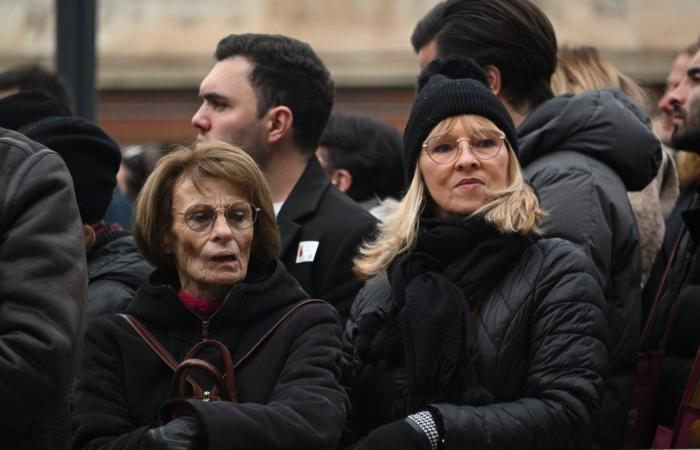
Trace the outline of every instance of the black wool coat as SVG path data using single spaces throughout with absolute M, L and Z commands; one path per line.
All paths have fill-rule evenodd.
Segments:
M 676 255 L 670 268 L 656 307 L 655 314 L 650 318 L 651 324 L 646 340 L 642 344 L 642 351 L 657 351 L 661 349 L 664 336 L 669 325 L 668 340 L 661 366 L 661 375 L 654 409 L 653 426 L 649 432 L 656 430 L 657 425 L 673 427 L 682 398 L 700 343 L 700 285 L 700 191 L 694 190 L 694 194 L 689 206 L 683 211 L 682 216 L 685 227 L 682 233 L 678 233 L 673 237 L 678 240 Z
M 254 356 L 236 370 L 235 379 L 240 403 L 188 400 L 187 404 L 201 421 L 207 436 L 209 449 L 333 449 L 346 417 L 347 397 L 338 384 L 341 328 L 337 312 L 326 303 L 304 305 L 282 324 Z M 73 449 L 128 449 L 136 446 L 144 432 L 157 424 L 161 406 L 166 402 L 173 373 L 119 315 L 108 315 L 89 321 L 84 353 L 74 392 Z M 156 270 L 140 289 L 126 311 L 141 320 L 178 361 L 182 361 L 186 353 L 203 338 L 216 339 L 228 346 L 235 363 L 288 309 L 308 297 L 278 260 L 263 267 L 250 267 L 246 281 L 233 286 L 221 308 L 206 322 L 187 309 L 176 294 L 177 284 L 175 275 Z M 223 370 L 219 358 L 206 358 Z
M 355 202 L 331 184 L 330 179 L 315 157 L 312 157 L 301 177 L 284 203 L 278 215 L 277 220 L 282 240 L 281 260 L 286 266 L 290 274 L 295 277 L 311 297 L 324 299 L 335 306 L 343 320 L 347 319 L 352 301 L 363 284 L 355 278 L 352 272 L 352 262 L 361 243 L 375 232 L 377 220 Z M 300 242 L 319 243 L 312 261 L 305 261 L 300 256 Z M 309 249 L 302 244 L 302 252 Z
M 0 410 L 0 447 L 4 450 L 24 449 L 41 450 L 68 449 L 70 436 L 69 392 L 82 340 L 83 312 L 87 281 L 83 234 L 71 176 L 59 155 L 17 133 L 0 128 L 0 356 L 0 396 L 2 403 Z
M 445 431 L 444 449 L 542 450 L 589 449 L 602 396 L 607 365 L 607 352 L 604 342 L 606 327 L 603 297 L 591 264 L 583 252 L 568 242 L 557 239 L 542 239 L 525 250 L 520 259 L 511 266 L 480 303 L 471 323 L 475 328 L 478 353 L 475 363 L 480 383 L 493 395 L 494 403 L 482 406 L 447 403 L 432 405 L 439 415 Z M 381 309 L 388 311 L 394 297 L 387 276 L 383 274 L 368 281 L 357 297 L 345 330 L 342 365 L 344 383 L 351 399 L 352 411 L 345 432 L 345 444 L 356 440 L 378 426 L 393 420 L 391 406 L 396 396 L 405 395 L 406 374 L 405 367 L 387 360 L 363 361 L 356 348 L 357 324 L 362 315 Z

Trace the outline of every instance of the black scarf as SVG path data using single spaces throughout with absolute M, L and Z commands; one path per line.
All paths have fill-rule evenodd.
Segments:
M 517 261 L 534 237 L 515 234 L 503 234 L 480 216 L 422 219 L 415 248 L 397 258 L 388 271 L 394 298 L 391 310 L 360 321 L 360 332 L 370 353 L 370 359 L 392 355 L 395 360 L 402 355 L 407 377 L 407 387 L 402 399 L 398 399 L 392 410 L 398 416 L 423 408 L 426 404 L 440 402 L 460 404 L 481 405 L 493 402 L 491 394 L 479 384 L 474 362 L 477 352 L 469 307 L 476 308 L 508 269 Z M 366 331 L 374 335 L 368 341 Z

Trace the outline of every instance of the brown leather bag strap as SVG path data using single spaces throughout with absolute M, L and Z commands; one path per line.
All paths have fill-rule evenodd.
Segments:
M 129 314 L 120 313 L 119 315 L 125 319 L 139 335 L 149 346 L 173 371 L 177 370 L 178 363 L 174 358 L 142 323 L 135 317 Z
M 308 299 L 295 305 L 280 318 L 257 342 L 235 363 L 234 368 L 237 368 L 252 356 L 260 347 L 279 327 L 283 323 L 296 311 L 302 307 L 309 304 L 318 303 L 328 304 L 324 301 L 319 299 Z
M 188 361 L 199 360 L 198 355 L 202 350 L 208 347 L 212 347 L 218 350 L 222 357 L 224 364 L 224 372 L 222 375 L 215 366 L 212 366 L 216 371 L 204 369 L 210 375 L 215 378 L 217 385 L 211 394 L 218 394 L 221 399 L 231 401 L 237 402 L 237 393 L 235 387 L 235 382 L 234 367 L 231 355 L 227 347 L 221 341 L 215 340 L 204 340 L 195 345 L 187 354 L 184 361 L 179 365 L 178 370 Z M 181 393 L 185 385 L 180 381 L 180 391 Z M 222 384 L 223 388 L 218 385 Z M 221 384 L 219 381 L 221 378 Z
M 179 364 L 174 358 L 145 326 L 142 322 L 132 315 L 123 313 L 118 314 L 124 318 L 147 344 L 174 372 L 177 371 Z M 201 388 L 191 376 L 186 376 L 186 381 L 190 384 L 195 395 L 201 395 Z
M 187 358 L 178 367 L 173 377 L 171 388 L 171 397 L 186 397 L 185 384 L 187 377 L 187 371 L 193 369 L 204 371 L 214 380 L 215 386 L 210 392 L 204 391 L 194 392 L 194 395 L 198 398 L 205 401 L 214 400 L 221 400 L 225 401 L 238 402 L 237 394 L 232 386 L 232 379 L 223 374 L 212 364 L 207 361 L 195 358 Z

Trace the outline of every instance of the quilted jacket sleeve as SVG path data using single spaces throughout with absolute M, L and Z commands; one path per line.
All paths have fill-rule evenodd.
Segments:
M 566 239 L 580 246 L 594 263 L 598 279 L 604 292 L 610 276 L 614 229 L 613 203 L 605 189 L 601 189 L 594 179 L 590 170 L 568 167 L 565 172 L 557 166 L 536 169 L 530 180 L 540 199 L 540 203 L 548 215 L 541 225 L 545 236 Z
M 534 294 L 531 305 L 523 305 L 524 315 L 515 316 L 512 326 L 517 327 L 529 322 L 527 366 L 525 393 L 521 398 L 480 407 L 440 404 L 433 406 L 442 416 L 445 429 L 445 450 L 468 448 L 491 449 L 589 449 L 604 387 L 603 381 L 607 368 L 607 352 L 604 341 L 607 324 L 603 310 L 603 297 L 585 256 L 566 242 L 557 241 L 561 244 L 549 250 L 534 282 Z M 503 355 L 512 359 L 521 355 Z

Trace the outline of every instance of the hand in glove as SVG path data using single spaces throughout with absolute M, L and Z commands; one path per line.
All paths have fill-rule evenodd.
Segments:
M 418 430 L 402 419 L 379 427 L 375 429 L 371 432 L 354 447 L 353 450 L 431 450 L 430 444 L 426 435 Z
M 204 448 L 206 439 L 203 435 L 202 427 L 198 419 L 193 416 L 185 415 L 177 418 L 159 427 L 153 428 L 144 433 L 139 443 L 138 450 L 154 450 L 158 449 L 167 450 L 187 450 Z

